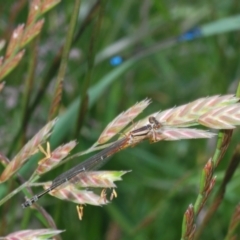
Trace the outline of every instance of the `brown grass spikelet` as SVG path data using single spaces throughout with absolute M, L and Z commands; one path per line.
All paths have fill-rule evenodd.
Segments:
M 70 180 L 70 182 L 74 184 L 77 187 L 86 187 L 105 188 L 116 188 L 116 185 L 113 183 L 116 181 L 120 181 L 122 180 L 121 176 L 122 176 L 128 172 L 130 171 L 91 171 L 89 172 L 84 172 L 79 174 Z
M 29 26 L 34 23 L 40 14 L 41 13 L 41 9 L 42 1 L 40 0 L 34 0 L 30 2 L 29 11 L 27 21 L 26 25 L 27 24 Z
M 20 47 L 22 38 L 24 31 L 24 26 L 25 26 L 24 24 L 20 24 L 13 32 L 7 48 L 5 58 L 4 58 L 5 60 L 9 58 L 11 56 L 12 56 L 15 51 Z
M 216 181 L 216 177 L 213 176 L 214 172 L 214 163 L 211 158 L 210 158 L 206 164 L 205 165 L 202 171 L 202 176 L 201 176 L 199 193 L 201 197 L 200 196 L 201 201 L 199 203 L 197 211 L 196 209 L 197 214 L 200 212 L 208 198 L 208 197 L 212 190 L 214 186 Z
M 106 142 L 114 136 L 119 132 L 128 124 L 142 112 L 151 102 L 149 99 L 146 99 L 142 101 L 137 103 L 131 107 L 126 111 L 117 116 L 114 120 L 109 123 L 100 136 L 97 142 L 100 144 L 102 144 Z
M 32 25 L 31 27 L 27 28 L 24 32 L 23 39 L 22 37 L 21 47 L 23 47 L 28 43 L 35 37 L 39 34 L 42 28 L 44 23 L 44 19 L 42 19 Z
M 199 118 L 198 122 L 203 125 L 210 128 L 219 129 L 234 129 L 236 125 L 240 125 L 240 104 L 234 104 L 232 105 L 219 107 L 207 112 L 201 116 Z
M 41 10 L 41 14 L 43 14 L 48 11 L 56 5 L 62 1 L 60 0 L 44 0 L 42 1 Z
M 213 177 L 214 168 L 214 164 L 212 160 L 213 159 L 209 159 L 207 163 L 205 165 L 203 171 L 204 175 L 203 173 L 204 179 L 203 178 L 204 182 L 204 187 L 202 189 L 202 193 L 206 193 L 208 190 L 211 183 L 211 181 Z
M 49 171 L 58 164 L 59 164 L 59 162 L 67 156 L 68 156 L 71 150 L 76 146 L 77 142 L 75 141 L 70 141 L 70 142 L 61 146 L 60 146 L 57 148 L 52 152 L 51 152 L 49 147 L 49 150 L 45 153 L 46 155 L 46 157 L 40 161 L 39 160 L 38 166 L 36 170 L 37 174 L 39 174 L 40 175 Z
M 209 138 L 214 137 L 216 134 L 210 132 L 205 130 L 194 129 L 188 128 L 171 128 L 163 127 L 163 128 L 156 131 L 155 132 L 155 138 L 154 142 L 161 141 L 161 140 L 170 141 L 174 141 L 184 139 L 190 139 Z
M 183 230 L 183 234 L 182 239 L 185 239 L 190 240 L 194 239 L 194 234 L 196 230 L 196 226 L 194 222 L 194 209 L 192 204 L 190 204 L 184 215 Z
M 16 67 L 21 60 L 25 52 L 25 50 L 23 50 L 21 51 L 8 61 L 5 61 L 1 67 L 0 68 L 0 81 Z
M 89 187 L 94 188 L 112 189 L 117 188 L 113 181 L 119 181 L 123 179 L 120 177 L 130 171 L 96 171 L 94 172 L 83 172 L 79 174 L 68 182 L 67 185 L 63 185 L 49 192 L 49 194 L 62 200 L 65 200 L 73 202 L 77 204 L 87 204 L 99 206 L 103 205 L 108 203 L 107 198 L 103 198 L 103 195 L 99 195 L 91 191 L 84 189 Z M 52 184 L 48 183 L 44 185 L 44 189 L 47 189 Z
M 209 188 L 206 188 L 206 191 L 202 194 L 202 198 L 198 208 L 197 211 L 197 213 L 198 215 L 204 206 L 209 196 L 212 191 L 214 186 L 215 186 L 216 180 L 216 176 L 212 178 L 209 182 L 207 186 Z
M 199 124 L 198 120 L 200 116 L 211 110 L 216 108 L 236 104 L 240 99 L 234 96 L 236 95 L 228 94 L 230 95 L 222 95 L 224 96 L 217 95 L 210 97 L 201 98 L 187 104 L 161 111 L 156 112 L 139 121 L 135 126 L 136 128 L 143 126 L 147 124 L 150 116 L 155 117 L 163 126 L 176 127 L 180 128 L 193 126 Z
M 57 189 L 56 189 L 50 192 L 49 194 L 62 200 L 66 200 L 78 204 L 82 205 L 83 204 L 88 204 L 98 206 L 104 205 L 108 203 L 109 202 L 104 201 L 100 196 L 91 191 L 85 190 L 81 190 L 77 189 L 74 185 L 70 184 L 63 188 Z
M 48 229 L 38 229 L 36 230 L 30 229 L 26 230 L 23 230 L 12 233 L 4 237 L 4 240 L 18 240 L 43 239 L 50 239 L 50 238 L 59 234 L 63 232 L 64 232 L 64 230 Z
M 28 142 L 12 160 L 7 166 L 0 177 L 0 182 L 3 182 L 7 180 L 17 171 L 21 168 L 28 158 L 37 152 L 38 152 L 38 146 L 44 143 L 51 133 L 50 132 L 56 122 L 56 118 L 55 120 L 49 122 Z
M 172 125 L 182 127 L 197 125 L 198 123 L 197 121 L 199 117 L 208 112 L 216 108 L 224 106 L 231 105 L 237 102 L 240 99 L 232 95 L 226 95 L 222 96 L 216 95 L 216 96 L 201 98 L 187 104 L 174 108 L 169 109 L 159 113 L 156 115 L 156 119 L 164 124 L 170 126 Z

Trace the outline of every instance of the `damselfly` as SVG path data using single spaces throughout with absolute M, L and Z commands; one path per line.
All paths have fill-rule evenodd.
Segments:
M 131 131 L 123 138 L 117 141 L 111 145 L 95 155 L 89 158 L 83 162 L 77 165 L 65 172 L 61 174 L 53 180 L 51 186 L 42 192 L 33 196 L 33 197 L 25 201 L 22 205 L 23 208 L 30 206 L 40 198 L 51 191 L 68 182 L 69 182 L 80 173 L 83 172 L 98 168 L 104 163 L 106 162 L 108 158 L 120 150 L 132 145 L 145 139 L 149 139 L 154 142 L 154 131 L 162 126 L 154 117 L 149 117 L 149 124 L 139 128 Z

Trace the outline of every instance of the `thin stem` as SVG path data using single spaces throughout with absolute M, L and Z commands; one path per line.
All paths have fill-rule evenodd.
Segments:
M 0 201 L 0 206 L 2 205 L 11 198 L 18 193 L 23 189 L 27 187 L 28 186 L 28 182 L 26 182 L 24 183 L 10 193 L 2 199 Z
M 32 92 L 33 81 L 35 73 L 36 67 L 37 55 L 38 51 L 37 50 L 38 42 L 38 38 L 36 38 L 31 45 L 31 49 L 30 53 L 29 62 L 28 73 L 26 78 L 25 85 L 24 93 L 22 94 L 23 98 L 23 110 L 21 124 L 23 127 L 22 136 L 23 141 L 21 142 L 25 142 L 25 133 L 27 125 L 25 124 L 28 117 L 28 110 L 30 98 L 30 96 Z
M 68 62 L 68 58 L 74 35 L 74 30 L 76 25 L 79 12 L 80 8 L 81 0 L 75 0 L 75 3 L 73 7 L 73 11 L 67 35 L 65 44 L 63 48 L 63 52 L 61 60 L 60 67 L 58 74 L 57 79 L 54 96 L 50 110 L 49 119 L 50 120 L 54 119 L 58 114 L 61 99 L 62 95 L 62 90 L 64 77 L 65 75 Z
M 91 81 L 95 58 L 96 44 L 98 41 L 96 40 L 99 35 L 101 25 L 101 21 L 103 16 L 104 0 L 99 9 L 99 14 L 94 25 L 91 36 L 89 47 L 87 62 L 87 70 L 85 79 L 83 85 L 83 87 L 81 95 L 82 100 L 79 107 L 77 123 L 76 124 L 76 129 L 75 133 L 76 133 L 75 137 L 77 138 L 84 121 L 84 116 L 87 111 L 88 105 L 88 89 Z

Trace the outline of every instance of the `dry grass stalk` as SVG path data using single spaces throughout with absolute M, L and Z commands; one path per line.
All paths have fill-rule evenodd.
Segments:
M 51 133 L 50 132 L 57 120 L 53 120 L 45 125 L 32 139 L 28 142 L 12 160 L 7 166 L 3 172 L 0 178 L 0 182 L 3 182 L 9 179 L 14 173 L 20 169 L 29 157 L 30 157 L 37 152 L 38 152 L 38 146 L 44 143 Z

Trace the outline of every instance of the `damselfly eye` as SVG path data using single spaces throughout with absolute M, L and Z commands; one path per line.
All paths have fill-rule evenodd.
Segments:
M 150 118 L 149 116 L 149 123 L 152 124 L 152 128 L 155 129 L 160 129 L 158 128 L 162 127 L 162 125 L 156 118 L 151 116 Z
M 155 123 L 156 118 L 155 120 L 155 118 L 151 116 L 150 118 L 149 116 L 149 123 Z

